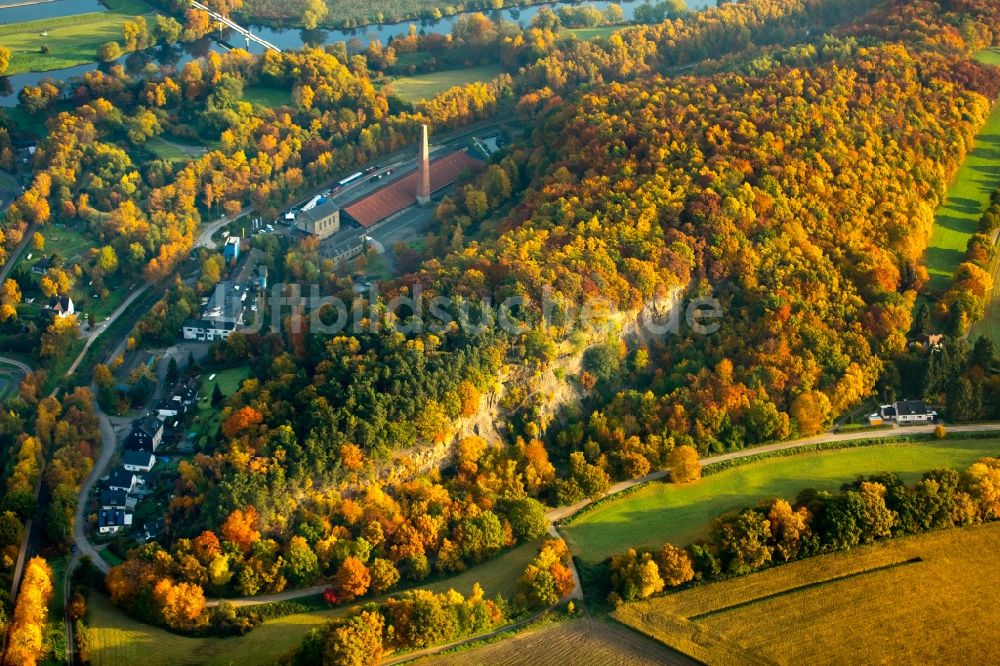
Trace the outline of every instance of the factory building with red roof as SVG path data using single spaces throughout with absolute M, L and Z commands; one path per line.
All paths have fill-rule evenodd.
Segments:
M 415 204 L 417 200 L 417 190 L 419 171 L 414 171 L 399 179 L 344 207 L 342 211 L 364 228 L 370 229 L 386 219 Z M 457 151 L 430 162 L 430 186 L 431 194 L 438 191 L 454 182 L 463 171 L 472 169 L 483 164 L 463 151 Z

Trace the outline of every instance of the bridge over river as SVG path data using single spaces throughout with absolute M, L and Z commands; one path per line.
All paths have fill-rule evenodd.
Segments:
M 250 42 L 258 43 L 266 49 L 278 52 L 282 52 L 280 48 L 268 41 L 254 34 L 248 29 L 241 26 L 229 18 L 214 11 L 196 0 L 191 1 L 192 6 L 207 13 L 213 19 L 218 22 L 221 31 L 224 27 L 228 27 L 242 35 L 246 39 L 247 48 L 249 49 Z

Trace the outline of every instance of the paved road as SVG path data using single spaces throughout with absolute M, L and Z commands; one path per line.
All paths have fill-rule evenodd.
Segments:
M 35 231 L 37 230 L 38 224 L 32 224 L 27 229 L 21 241 L 9 256 L 0 271 L 0 282 L 4 281 L 18 260 L 18 258 L 31 240 Z
M 6 357 L 0 357 L 0 363 L 7 364 L 13 366 L 17 368 L 26 375 L 29 374 L 33 371 L 28 365 L 18 360 Z
M 101 449 L 87 478 L 81 483 L 74 520 L 73 533 L 73 539 L 78 549 L 78 555 L 85 555 L 89 556 L 93 564 L 105 574 L 109 572 L 111 567 L 103 558 L 88 538 L 86 518 L 91 490 L 98 479 L 102 476 L 114 453 L 116 446 L 116 436 L 111 423 L 107 416 L 103 413 L 95 399 L 94 404 L 94 412 L 98 419 L 101 432 Z
M 89 349 L 96 339 L 105 331 L 133 304 L 136 299 L 144 293 L 151 287 L 151 283 L 147 283 L 132 292 L 120 306 L 111 314 L 107 320 L 98 324 L 95 328 L 88 332 L 85 345 L 66 373 L 66 376 L 73 374 L 79 365 Z
M 211 249 L 216 249 L 219 247 L 213 239 L 214 234 L 233 220 L 249 213 L 252 209 L 248 207 L 241 210 L 234 218 L 226 217 L 221 217 L 212 222 L 202 226 L 198 236 L 192 249 L 203 247 Z

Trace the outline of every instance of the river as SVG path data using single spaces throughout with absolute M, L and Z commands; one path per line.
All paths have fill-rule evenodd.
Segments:
M 392 38 L 407 35 L 411 24 L 415 24 L 421 32 L 450 33 L 457 20 L 465 14 L 457 14 L 436 20 L 417 20 L 391 24 L 378 24 L 347 30 L 311 30 L 250 26 L 251 31 L 282 49 L 298 49 L 305 45 L 323 45 L 343 41 L 362 49 L 370 40 L 379 39 L 384 45 Z M 124 55 L 115 62 L 125 65 L 127 71 L 138 74 L 147 64 L 165 65 L 180 68 L 190 60 L 206 55 L 210 51 L 224 52 L 227 47 L 212 39 L 206 38 L 195 43 L 156 47 L 139 52 Z M 82 65 L 46 72 L 31 72 L 0 78 L 0 106 L 14 106 L 18 103 L 17 94 L 25 85 L 36 85 L 44 79 L 68 80 L 99 68 L 109 68 L 109 64 L 88 63 Z M 490 16 L 517 22 L 523 27 L 528 25 L 541 8 L 573 4 L 591 5 L 603 10 L 611 4 L 619 4 L 627 20 L 632 20 L 635 10 L 641 3 L 636 0 L 621 0 L 616 3 L 603 0 L 596 0 L 582 3 L 560 2 L 543 5 L 489 11 Z M 0 9 L 0 24 L 7 22 L 8 12 L 47 11 L 40 17 L 51 17 L 76 14 L 82 11 L 92 11 L 97 0 L 52 0 L 48 2 Z M 233 46 L 245 47 L 243 39 L 227 30 L 216 37 Z M 715 4 L 715 0 L 688 0 L 689 9 L 701 9 Z M 250 53 L 262 53 L 263 47 L 251 42 Z

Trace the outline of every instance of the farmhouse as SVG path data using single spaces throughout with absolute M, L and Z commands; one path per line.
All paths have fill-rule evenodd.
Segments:
M 899 424 L 920 423 L 926 423 L 933 422 L 937 415 L 935 411 L 928 410 L 925 404 L 921 401 L 908 401 L 904 400 L 894 402 L 895 416 L 896 420 Z

